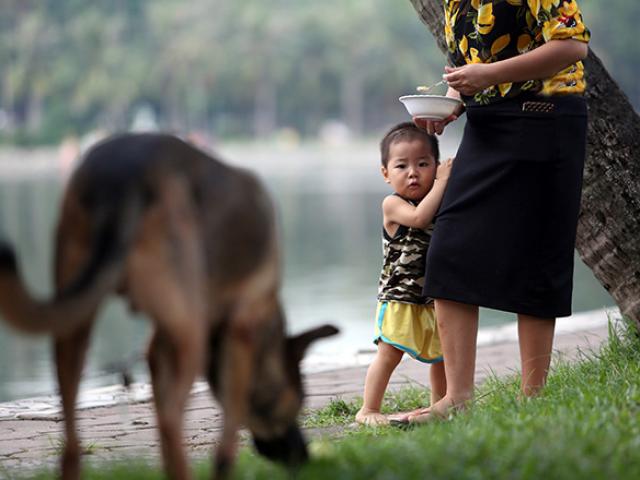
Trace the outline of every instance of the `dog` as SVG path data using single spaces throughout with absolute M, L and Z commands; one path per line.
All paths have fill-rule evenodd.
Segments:
M 97 310 L 105 297 L 113 292 L 127 299 L 132 309 L 146 313 L 154 326 L 147 353 L 165 470 L 174 480 L 191 478 L 182 442 L 183 415 L 191 386 L 196 376 L 204 373 L 224 413 L 223 431 L 215 456 L 214 476 L 225 477 L 234 463 L 239 427 L 244 426 L 251 432 L 257 451 L 270 458 L 295 467 L 307 459 L 306 445 L 296 421 L 304 398 L 299 363 L 311 341 L 338 333 L 336 328 L 328 324 L 289 338 L 285 337 L 285 321 L 279 296 L 280 262 L 272 202 L 258 180 L 246 170 L 231 167 L 176 137 L 164 134 L 121 134 L 93 146 L 73 174 L 65 190 L 56 235 L 54 275 L 55 292 L 51 300 L 38 301 L 30 295 L 21 278 L 13 249 L 3 241 L 0 247 L 0 313 L 9 324 L 23 332 L 49 335 L 53 338 L 58 381 L 65 421 L 65 445 L 61 460 L 61 477 L 71 480 L 80 477 L 80 450 L 74 409 L 87 346 Z

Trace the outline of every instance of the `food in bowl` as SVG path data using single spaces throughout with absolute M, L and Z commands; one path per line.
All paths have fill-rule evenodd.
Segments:
M 450 116 L 462 102 L 455 98 L 438 95 L 405 95 L 398 99 L 403 103 L 409 114 L 414 117 L 437 120 L 442 120 Z

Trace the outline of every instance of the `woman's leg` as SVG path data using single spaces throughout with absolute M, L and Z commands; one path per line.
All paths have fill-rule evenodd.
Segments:
M 380 413 L 383 397 L 392 373 L 399 363 L 403 355 L 402 351 L 379 340 L 377 353 L 367 372 L 365 383 L 363 405 L 356 415 L 356 422 L 368 425 L 373 425 L 388 424 L 388 419 Z
M 409 415 L 409 421 L 422 421 L 432 414 L 439 416 L 447 416 L 451 408 L 463 408 L 468 401 L 473 398 L 478 322 L 478 307 L 462 303 L 447 300 L 435 299 L 435 306 L 441 345 L 445 361 L 444 365 L 446 377 L 446 395 L 428 409 L 426 409 L 424 415 Z
M 520 350 L 522 374 L 521 390 L 523 395 L 529 397 L 537 395 L 545 384 L 550 364 L 555 326 L 555 319 L 534 317 L 520 314 L 518 318 L 518 331 Z

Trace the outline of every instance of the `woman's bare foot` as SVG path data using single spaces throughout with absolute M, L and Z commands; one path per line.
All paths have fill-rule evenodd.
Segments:
M 355 417 L 356 422 L 365 425 L 370 426 L 374 426 L 389 425 L 389 419 L 378 411 L 370 410 L 363 407 L 357 413 Z
M 428 408 L 424 409 L 416 414 L 409 415 L 407 419 L 409 423 L 426 423 L 431 421 L 444 419 L 449 417 L 452 414 L 465 409 L 467 407 L 468 401 L 462 401 L 456 402 L 445 395 L 443 398 Z
M 387 417 L 391 423 L 409 423 L 409 418 L 429 413 L 430 407 L 421 407 L 412 411 L 404 412 L 400 412 L 390 415 Z

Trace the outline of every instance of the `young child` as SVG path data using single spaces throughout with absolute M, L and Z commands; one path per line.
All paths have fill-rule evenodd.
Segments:
M 383 268 L 380 276 L 374 341 L 379 349 L 366 374 L 363 406 L 356 415 L 356 422 L 368 425 L 388 424 L 389 420 L 380 411 L 384 393 L 391 375 L 405 352 L 417 360 L 431 364 L 430 371 L 431 399 L 432 404 L 446 394 L 446 385 L 443 362 L 432 299 L 423 296 L 425 258 L 431 235 L 433 219 L 443 196 L 451 168 L 452 160 L 439 164 L 439 149 L 436 137 L 408 122 L 393 127 L 383 138 L 380 145 L 383 178 L 395 191 L 383 200 Z

